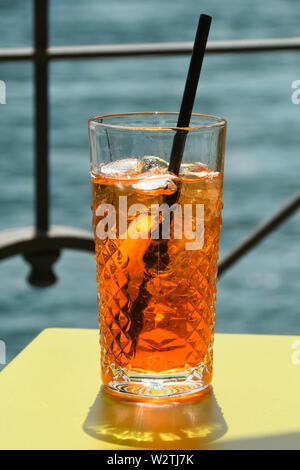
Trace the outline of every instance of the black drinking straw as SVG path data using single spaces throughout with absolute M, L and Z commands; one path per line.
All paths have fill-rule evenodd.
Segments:
M 177 128 L 185 128 L 189 126 L 194 103 L 200 75 L 208 37 L 212 18 L 206 14 L 201 14 L 199 20 L 191 58 L 183 96 L 177 123 Z M 173 140 L 173 144 L 170 157 L 170 161 L 168 170 L 177 175 L 179 174 L 180 167 L 183 155 L 187 134 L 187 130 L 178 129 Z
M 183 155 L 188 130 L 183 128 L 189 127 L 193 107 L 197 89 L 204 56 L 212 17 L 201 13 L 199 20 L 189 68 L 177 123 L 177 128 L 173 141 L 168 170 L 178 176 Z M 169 262 L 168 249 L 168 240 L 156 240 L 151 242 L 143 257 L 143 261 L 145 266 L 145 273 L 137 297 L 131 306 L 131 308 L 125 307 L 126 312 L 131 321 L 131 325 L 129 331 L 129 335 L 132 340 L 130 355 L 135 355 L 138 337 L 143 327 L 143 311 L 147 306 L 151 295 L 147 288 L 148 282 L 153 275 L 149 274 L 149 269 L 155 266 L 159 270 L 165 270 Z M 170 206 L 178 200 L 180 192 L 180 183 L 178 183 L 176 192 L 170 195 L 164 197 L 164 201 Z

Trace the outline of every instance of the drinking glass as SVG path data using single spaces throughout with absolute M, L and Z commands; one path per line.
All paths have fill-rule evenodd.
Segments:
M 226 121 L 218 117 L 193 113 L 189 128 L 176 128 L 178 113 L 149 112 L 99 116 L 89 121 L 93 223 L 95 242 L 100 333 L 102 380 L 107 389 L 122 396 L 168 398 L 194 394 L 210 385 L 212 376 L 218 249 L 221 225 L 222 191 Z M 183 133 L 185 141 L 183 156 L 178 175 L 168 171 L 168 165 L 175 133 Z

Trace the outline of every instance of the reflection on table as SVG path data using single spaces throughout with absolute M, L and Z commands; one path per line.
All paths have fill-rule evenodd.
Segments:
M 101 388 L 83 426 L 84 430 L 90 435 L 100 440 L 135 448 L 176 449 L 195 449 L 204 448 L 210 443 L 219 438 L 226 432 L 227 428 L 222 412 L 216 401 L 212 388 L 209 388 L 193 399 L 167 402 L 138 402 L 131 400 L 121 399 L 110 394 L 103 388 Z

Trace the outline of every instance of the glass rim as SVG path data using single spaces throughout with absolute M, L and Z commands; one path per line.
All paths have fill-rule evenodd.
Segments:
M 96 120 L 107 118 L 116 117 L 138 116 L 157 115 L 179 115 L 179 112 L 164 112 L 154 111 L 152 112 L 141 112 L 121 113 L 101 115 L 88 120 L 88 127 L 92 124 L 96 125 L 100 127 L 107 128 L 130 130 L 145 131 L 171 131 L 182 130 L 187 131 L 201 129 L 207 129 L 211 128 L 220 127 L 218 128 L 226 127 L 227 121 L 223 118 L 218 116 L 205 114 L 196 113 L 192 113 L 191 117 L 197 117 L 210 118 L 216 121 L 211 123 L 197 126 L 179 127 L 174 126 L 162 127 L 151 127 L 123 125 L 101 123 Z

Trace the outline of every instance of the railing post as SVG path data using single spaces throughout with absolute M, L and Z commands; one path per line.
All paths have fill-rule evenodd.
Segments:
M 35 136 L 35 225 L 37 234 L 47 234 L 49 223 L 49 195 L 48 160 L 48 65 L 46 56 L 46 52 L 48 43 L 48 0 L 34 0 L 34 46 L 35 50 L 34 67 L 34 90 L 35 128 L 34 130 Z
M 47 59 L 48 35 L 48 0 L 34 0 L 34 134 L 35 138 L 34 143 L 34 159 L 35 215 L 35 233 L 36 237 L 47 237 L 47 233 L 49 228 L 49 183 L 48 160 L 48 63 Z M 56 277 L 53 271 L 52 266 L 59 257 L 59 250 L 50 250 L 46 251 L 37 251 L 23 255 L 25 259 L 31 266 L 31 271 L 28 277 L 28 281 L 33 285 L 37 287 L 43 287 L 51 285 L 56 282 Z

